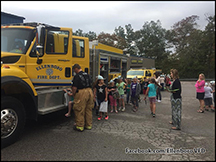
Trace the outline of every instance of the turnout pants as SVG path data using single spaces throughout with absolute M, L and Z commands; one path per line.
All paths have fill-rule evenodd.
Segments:
M 87 88 L 83 89 L 80 89 L 78 93 L 75 94 L 74 101 L 74 109 L 75 117 L 76 127 L 81 130 L 85 129 L 83 128 L 91 129 L 92 125 L 92 110 L 94 106 L 93 96 L 93 92 L 91 88 Z

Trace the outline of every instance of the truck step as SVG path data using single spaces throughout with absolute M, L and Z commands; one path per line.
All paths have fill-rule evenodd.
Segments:
M 43 108 L 39 108 L 38 110 L 38 114 L 43 115 L 51 113 L 57 111 L 64 109 L 68 108 L 67 107 L 63 105 L 58 105 L 56 106 L 48 107 L 44 108 L 43 106 Z

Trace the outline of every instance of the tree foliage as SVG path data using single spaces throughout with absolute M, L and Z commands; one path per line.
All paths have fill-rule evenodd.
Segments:
M 89 41 L 96 40 L 97 38 L 97 36 L 95 32 L 91 31 L 90 31 L 87 33 L 82 33 L 84 32 L 80 29 L 76 30 L 73 34 L 74 35 L 84 37 L 88 37 L 89 39 Z
M 156 68 L 161 68 L 164 73 L 169 73 L 170 69 L 173 68 L 177 69 L 181 78 L 196 78 L 200 73 L 204 73 L 207 78 L 215 78 L 215 16 L 206 16 L 206 20 L 208 23 L 205 28 L 205 30 L 199 30 L 197 22 L 196 21 L 200 18 L 196 15 L 192 15 L 183 19 L 178 22 L 174 23 L 170 30 L 162 28 L 160 20 L 155 21 L 145 22 L 140 30 L 134 30 L 131 24 L 128 24 L 123 27 L 121 26 L 115 27 L 114 31 L 112 34 L 101 32 L 97 37 L 96 33 L 91 31 L 85 34 L 80 28 L 72 34 L 79 36 L 88 37 L 90 41 L 96 39 L 101 43 L 124 50 L 131 55 L 137 55 L 143 57 L 151 58 L 155 59 Z
M 203 73 L 208 77 L 214 77 L 215 75 L 211 72 L 208 70 L 211 69 L 214 71 L 213 68 L 216 64 L 212 62 L 215 60 L 213 46 L 214 46 L 213 37 L 215 36 L 214 25 L 214 21 L 213 17 L 206 27 L 205 31 L 200 31 L 202 30 L 197 29 L 197 25 L 196 21 L 199 17 L 195 15 L 191 16 L 186 18 L 174 24 L 173 29 L 167 33 L 169 33 L 169 39 L 168 41 L 174 45 L 175 49 L 175 60 L 179 62 L 178 63 L 177 68 L 181 76 L 185 77 L 186 78 L 192 78 L 196 77 L 200 74 L 198 73 Z

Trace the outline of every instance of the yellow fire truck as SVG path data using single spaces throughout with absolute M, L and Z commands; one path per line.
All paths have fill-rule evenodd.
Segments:
M 161 69 L 157 69 L 153 68 L 149 69 L 145 68 L 133 68 L 129 70 L 128 70 L 127 74 L 127 78 L 131 78 L 130 79 L 134 77 L 134 76 L 138 76 L 137 77 L 140 81 L 141 83 L 144 79 L 145 76 L 147 79 L 148 79 L 152 77 L 153 77 L 155 72 L 160 72 L 161 74 L 162 70 Z
M 89 42 L 88 38 L 83 37 L 73 36 L 71 28 L 55 27 L 50 25 L 32 22 L 34 23 L 29 23 L 13 24 L 1 26 L 1 142 L 2 146 L 7 146 L 17 141 L 23 131 L 26 119 L 30 119 L 37 120 L 38 116 L 54 112 L 66 108 L 64 104 L 65 101 L 63 89 L 71 86 L 71 81 L 74 75 L 72 68 L 72 66 L 76 63 L 80 64 L 82 70 L 92 75 L 93 82 L 98 74 L 99 74 L 106 78 L 106 83 L 111 79 L 119 75 L 126 77 L 127 69 L 127 61 L 128 57 L 124 55 L 122 50 L 101 44 L 95 41 Z

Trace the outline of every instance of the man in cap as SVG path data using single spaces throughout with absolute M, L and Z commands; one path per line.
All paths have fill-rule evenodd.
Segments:
M 84 128 L 90 130 L 92 127 L 92 109 L 94 106 L 93 96 L 93 92 L 91 88 L 92 85 L 90 77 L 86 72 L 83 72 L 79 64 L 75 64 L 73 67 L 73 69 L 76 74 L 73 79 L 72 84 L 72 90 L 74 98 L 74 105 L 75 121 L 76 125 L 74 127 L 75 130 L 83 132 Z

